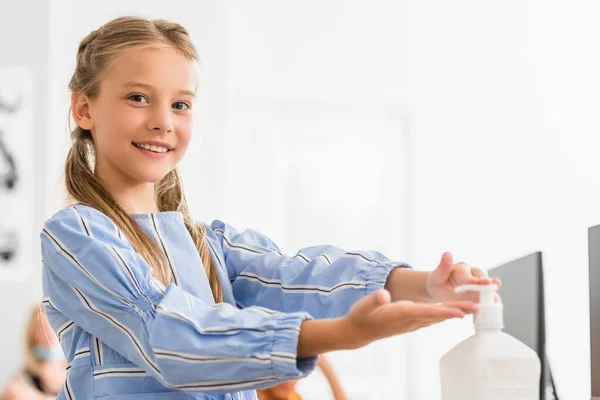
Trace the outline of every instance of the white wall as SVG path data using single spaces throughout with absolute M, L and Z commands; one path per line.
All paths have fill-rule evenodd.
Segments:
M 382 24 L 393 2 L 385 2 L 367 7 L 360 1 L 298 2 L 263 0 L 251 2 L 228 1 L 228 72 L 227 77 L 228 109 L 226 135 L 229 157 L 226 180 L 228 184 L 223 197 L 226 206 L 223 216 L 232 224 L 257 228 L 268 234 L 287 252 L 293 254 L 301 247 L 317 244 L 329 243 L 348 249 L 377 249 L 396 259 L 404 258 L 408 249 L 406 196 L 408 163 L 406 128 L 406 113 L 399 100 L 401 55 L 385 51 L 400 34 L 395 24 Z M 406 355 L 404 338 L 397 338 L 353 352 L 340 352 L 328 355 L 351 399 L 405 398 L 409 381 L 398 378 L 406 375 Z M 332 399 L 323 376 L 319 371 L 299 383 L 299 388 L 305 399 Z
M 594 49 L 599 32 L 597 21 L 600 10 L 596 2 L 494 1 L 425 1 L 409 3 L 408 51 L 411 122 L 414 167 L 412 201 L 414 208 L 414 263 L 427 268 L 435 267 L 443 250 L 452 249 L 458 258 L 487 268 L 537 250 L 544 250 L 547 318 L 548 355 L 561 398 L 579 400 L 589 397 L 589 347 L 587 227 L 600 223 L 600 186 L 598 182 L 600 167 L 597 155 L 599 123 L 597 119 L 600 57 Z M 423 350 L 416 360 L 419 372 L 413 399 L 438 399 L 437 364 L 440 355 L 468 333 L 464 324 L 454 324 L 457 329 L 449 338 L 447 326 L 428 330 L 416 336 Z
M 35 152 L 40 179 L 36 188 L 40 207 L 34 210 L 36 226 L 60 206 L 59 177 L 69 141 L 67 127 L 68 98 L 67 85 L 73 66 L 78 40 L 110 18 L 130 12 L 175 19 L 188 27 L 204 60 L 199 129 L 183 168 L 193 212 L 201 220 L 220 218 L 239 226 L 251 226 L 270 234 L 287 252 L 312 240 L 380 247 L 393 258 L 404 258 L 422 270 L 435 267 L 443 250 L 471 263 L 487 268 L 536 250 L 545 251 L 548 351 L 559 393 L 566 399 L 580 400 L 589 395 L 589 358 L 587 276 L 587 227 L 600 222 L 597 147 L 600 61 L 597 48 L 599 5 L 590 1 L 471 1 L 451 2 L 442 0 L 361 2 L 336 0 L 299 2 L 264 0 L 249 2 L 146 1 L 81 3 L 71 0 L 48 1 L 0 3 L 1 37 L 14 37 L 20 26 L 35 27 L 35 35 L 19 35 L 19 42 L 1 40 L 0 62 L 22 62 L 32 66 L 39 82 L 39 99 L 48 98 L 46 112 L 40 103 Z M 470 332 L 467 322 L 452 322 L 414 334 L 393 345 L 382 378 L 393 382 L 398 398 L 421 400 L 439 398 L 437 363 L 441 354 Z M 337 221 L 351 216 L 362 221 L 382 219 L 378 237 L 326 227 L 315 233 L 310 228 L 335 201 L 348 205 Z M 2 285 L 2 315 L 8 326 L 18 327 L 27 306 L 35 300 L 38 275 L 25 285 Z M 337 140 L 344 131 L 352 131 L 352 141 L 344 151 L 355 154 L 364 148 L 369 168 L 345 168 L 335 156 L 335 142 L 315 151 L 309 143 L 322 144 L 309 133 L 329 127 L 322 132 Z M 371 197 L 362 195 L 345 202 L 338 193 L 354 174 L 381 178 L 380 171 L 388 175 Z M 319 187 L 326 196 L 306 197 L 304 202 L 280 202 L 304 192 L 284 181 L 293 176 L 305 185 L 317 176 L 320 167 L 326 171 Z M 20 329 L 3 332 L 0 379 L 11 367 L 4 360 L 19 358 Z M 384 347 L 351 359 L 341 355 L 338 364 L 375 365 Z M 246 176 L 264 178 L 257 187 L 243 181 L 243 197 L 230 185 L 239 183 L 239 170 Z M 374 152 L 399 148 L 399 159 L 377 163 Z M 297 219 L 293 207 L 306 206 L 314 218 Z M 317 161 L 301 169 L 302 151 Z M 323 387 L 317 376 L 307 391 Z M 336 161 L 322 161 L 330 149 Z M 32 251 L 39 255 L 37 240 L 32 238 Z M 51 44 L 37 40 L 46 36 Z M 353 366 L 346 371 L 361 372 Z

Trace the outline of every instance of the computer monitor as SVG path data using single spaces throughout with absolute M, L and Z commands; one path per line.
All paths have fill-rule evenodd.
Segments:
M 588 228 L 589 269 L 589 288 L 590 310 L 590 333 L 591 367 L 591 400 L 600 400 L 600 225 Z
M 542 256 L 542 252 L 536 252 L 494 268 L 489 272 L 489 276 L 501 278 L 502 283 L 499 291 L 504 307 L 504 332 L 516 338 L 536 351 L 541 361 L 540 394 L 540 400 L 558 399 L 546 354 L 545 339 L 545 313 Z

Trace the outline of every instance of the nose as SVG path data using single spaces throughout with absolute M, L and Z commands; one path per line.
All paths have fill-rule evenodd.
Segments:
M 148 121 L 148 128 L 156 133 L 169 133 L 173 131 L 173 127 L 171 111 L 169 107 L 159 106 L 161 107 L 157 107 L 151 111 L 151 115 Z

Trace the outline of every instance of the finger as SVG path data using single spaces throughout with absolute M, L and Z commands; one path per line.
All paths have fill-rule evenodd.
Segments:
M 444 306 L 458 308 L 462 310 L 467 313 L 473 313 L 477 311 L 478 307 L 478 306 L 477 302 L 466 300 L 457 300 L 453 301 L 445 302 L 441 304 L 439 304 Z
M 453 318 L 457 317 L 460 318 L 464 317 L 465 313 L 463 310 L 457 307 L 448 306 L 441 304 L 422 304 L 412 303 L 410 304 L 400 304 L 400 308 L 406 317 L 427 318 Z
M 378 305 L 382 305 L 387 304 L 391 302 L 391 295 L 389 291 L 385 289 L 380 289 L 373 293 L 374 297 L 375 295 L 376 302 Z
M 420 327 L 422 327 L 437 324 L 441 322 L 456 318 L 461 319 L 465 317 L 463 316 L 455 316 L 451 317 L 446 316 L 442 317 L 438 317 L 420 318 L 414 323 Z
M 488 278 L 488 276 L 487 271 L 477 267 L 471 267 L 471 273 L 474 277 L 481 278 Z
M 469 291 L 468 292 L 460 293 L 458 297 L 456 298 L 462 301 L 467 301 L 475 303 L 479 303 L 480 299 L 480 295 L 479 292 Z
M 471 267 L 464 262 L 460 262 L 455 264 L 453 268 L 452 274 L 452 278 L 458 286 L 459 285 L 470 283 L 476 283 L 478 279 L 473 276 L 471 272 Z
M 445 252 L 441 258 L 440 263 L 436 269 L 436 281 L 440 283 L 446 282 L 449 278 L 452 272 L 454 267 L 453 258 L 452 254 L 449 252 Z
M 421 327 L 425 327 L 440 323 L 448 320 L 453 318 L 446 318 L 442 319 L 438 318 L 430 318 L 432 319 L 428 319 L 419 321 L 419 325 L 421 325 Z
M 358 301 L 352 308 L 362 315 L 366 315 L 372 313 L 380 307 L 391 302 L 391 298 L 390 294 L 387 290 L 383 289 L 379 289 L 368 296 Z
M 484 284 L 497 284 L 499 283 L 499 279 L 495 278 L 490 278 L 488 275 L 487 271 L 480 268 L 475 267 L 471 267 L 471 273 L 475 279 L 473 283 Z

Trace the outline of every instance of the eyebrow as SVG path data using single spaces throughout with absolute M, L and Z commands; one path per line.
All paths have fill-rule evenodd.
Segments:
M 125 87 L 140 87 L 145 88 L 151 90 L 155 88 L 151 85 L 140 82 L 134 81 L 129 81 L 122 85 Z M 195 93 L 193 91 L 187 90 L 179 90 L 178 93 L 188 95 L 194 97 L 195 97 Z

